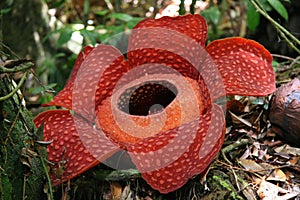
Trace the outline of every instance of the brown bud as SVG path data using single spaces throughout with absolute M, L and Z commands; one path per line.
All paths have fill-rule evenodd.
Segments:
M 300 80 L 296 78 L 290 82 L 281 86 L 277 90 L 270 103 L 270 112 L 269 116 L 273 131 L 280 136 L 285 140 L 290 143 L 296 146 L 300 147 Z

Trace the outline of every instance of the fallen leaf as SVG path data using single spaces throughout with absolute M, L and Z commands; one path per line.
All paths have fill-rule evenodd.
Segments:
M 275 169 L 270 175 L 271 176 L 268 176 L 266 180 L 271 181 L 278 181 L 285 182 L 287 178 L 286 177 L 286 176 L 283 171 L 279 169 Z
M 249 171 L 258 172 L 260 174 L 265 174 L 265 168 L 264 168 L 260 165 L 254 161 L 249 159 L 240 159 L 239 161 L 242 166 Z
M 113 184 L 112 182 L 110 186 L 111 192 L 111 198 L 109 199 L 113 200 L 117 200 L 121 199 L 122 191 L 122 186 L 117 182 L 113 182 Z
M 286 144 L 284 145 L 283 145 L 274 149 L 276 153 L 280 153 L 281 154 L 283 153 L 295 156 L 300 156 L 300 148 L 292 147 Z
M 254 126 L 248 121 L 240 117 L 229 111 L 230 114 L 233 122 L 235 124 L 239 124 L 241 123 L 251 128 L 258 129 Z

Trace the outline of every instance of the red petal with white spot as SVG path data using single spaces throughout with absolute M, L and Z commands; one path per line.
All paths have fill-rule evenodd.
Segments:
M 198 15 L 187 15 L 183 16 L 172 17 L 164 16 L 164 17 L 157 19 L 150 19 L 152 18 L 145 19 L 139 22 L 134 28 L 135 29 L 139 28 L 156 27 L 170 29 L 176 31 L 177 31 L 188 36 L 193 39 L 202 46 L 204 46 L 206 41 L 207 33 L 207 26 L 206 21 L 202 16 Z M 134 42 L 138 42 L 140 41 L 136 41 Z
M 117 150 L 116 146 L 106 139 L 101 131 L 95 129 L 83 119 L 72 115 L 66 110 L 54 110 L 50 111 L 46 111 L 38 115 L 34 120 L 37 127 L 44 125 L 44 141 L 53 141 L 47 148 L 48 157 L 49 161 L 55 164 L 53 174 L 51 174 L 51 178 L 53 185 L 63 182 L 76 176 L 96 165 L 110 156 Z
M 272 65 L 272 56 L 264 47 L 255 41 L 242 38 L 225 38 L 227 39 L 215 40 L 206 47 L 207 52 L 210 54 L 217 66 L 222 76 L 224 84 L 226 89 L 227 95 L 262 96 L 270 94 L 276 90 L 275 83 L 275 77 Z
M 214 105 L 213 109 L 208 112 L 197 120 L 160 134 L 159 135 L 142 140 L 135 144 L 128 147 L 128 151 L 129 151 L 133 161 L 142 173 L 142 177 L 146 180 L 149 185 L 162 193 L 167 193 L 175 190 L 179 188 L 187 182 L 189 178 L 204 171 L 208 167 L 219 151 L 223 143 L 225 131 L 224 115 L 222 110 L 219 106 Z M 197 131 L 194 136 L 193 131 Z M 178 152 L 182 153 L 179 156 Z
M 74 82 L 73 95 L 73 105 L 72 109 L 75 113 L 79 113 L 81 115 L 85 118 L 92 121 L 95 117 L 97 107 L 104 99 L 112 94 L 114 88 L 121 76 L 125 74 L 129 69 L 127 61 L 123 61 L 124 57 L 118 50 L 111 46 L 105 45 L 98 45 L 86 58 L 78 71 L 76 78 Z
M 74 81 L 77 75 L 77 73 L 81 65 L 84 60 L 93 49 L 93 47 L 87 46 L 84 48 L 84 52 L 80 52 L 75 62 L 73 70 L 68 81 L 63 90 L 58 93 L 51 102 L 47 103 L 48 104 L 43 104 L 43 106 L 61 106 L 71 110 L 72 106 L 72 94 L 74 83 Z
M 204 47 L 207 33 L 207 26 L 204 18 L 199 15 L 187 15 L 176 17 L 177 18 L 165 17 L 157 20 L 151 19 L 147 19 L 139 23 L 132 31 L 129 41 L 127 57 L 131 67 L 134 67 L 149 63 L 158 63 L 166 66 L 171 67 L 186 76 L 197 80 L 199 74 L 198 70 L 205 54 L 206 54 Z

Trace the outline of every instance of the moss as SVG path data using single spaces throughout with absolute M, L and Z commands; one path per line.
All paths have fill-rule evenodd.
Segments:
M 239 199 L 243 199 L 238 193 L 232 183 L 231 177 L 228 174 L 218 170 L 212 170 L 209 174 L 208 181 L 209 185 L 207 186 L 209 187 L 211 191 L 205 196 L 205 199 L 232 199 L 236 200 Z
M 29 199 L 43 199 L 43 190 L 44 174 L 38 157 L 33 146 L 34 142 L 33 136 L 34 130 L 34 125 L 30 114 L 22 104 L 21 97 L 16 93 L 13 97 L 7 100 L 0 102 L 0 117 L 1 121 L 0 126 L 0 146 L 1 150 L 0 155 L 0 193 L 1 200 L 14 199 L 24 199 L 25 197 Z M 7 76 L 3 76 L 0 80 L 0 95 L 3 96 L 7 94 L 11 91 L 12 85 L 10 80 Z

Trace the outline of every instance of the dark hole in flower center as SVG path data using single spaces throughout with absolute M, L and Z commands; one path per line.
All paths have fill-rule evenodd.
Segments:
M 133 115 L 145 116 L 156 113 L 160 112 L 170 104 L 175 98 L 178 92 L 176 87 L 168 81 L 148 81 L 132 87 L 127 89 L 126 91 L 122 93 L 118 100 L 118 108 L 124 112 Z

